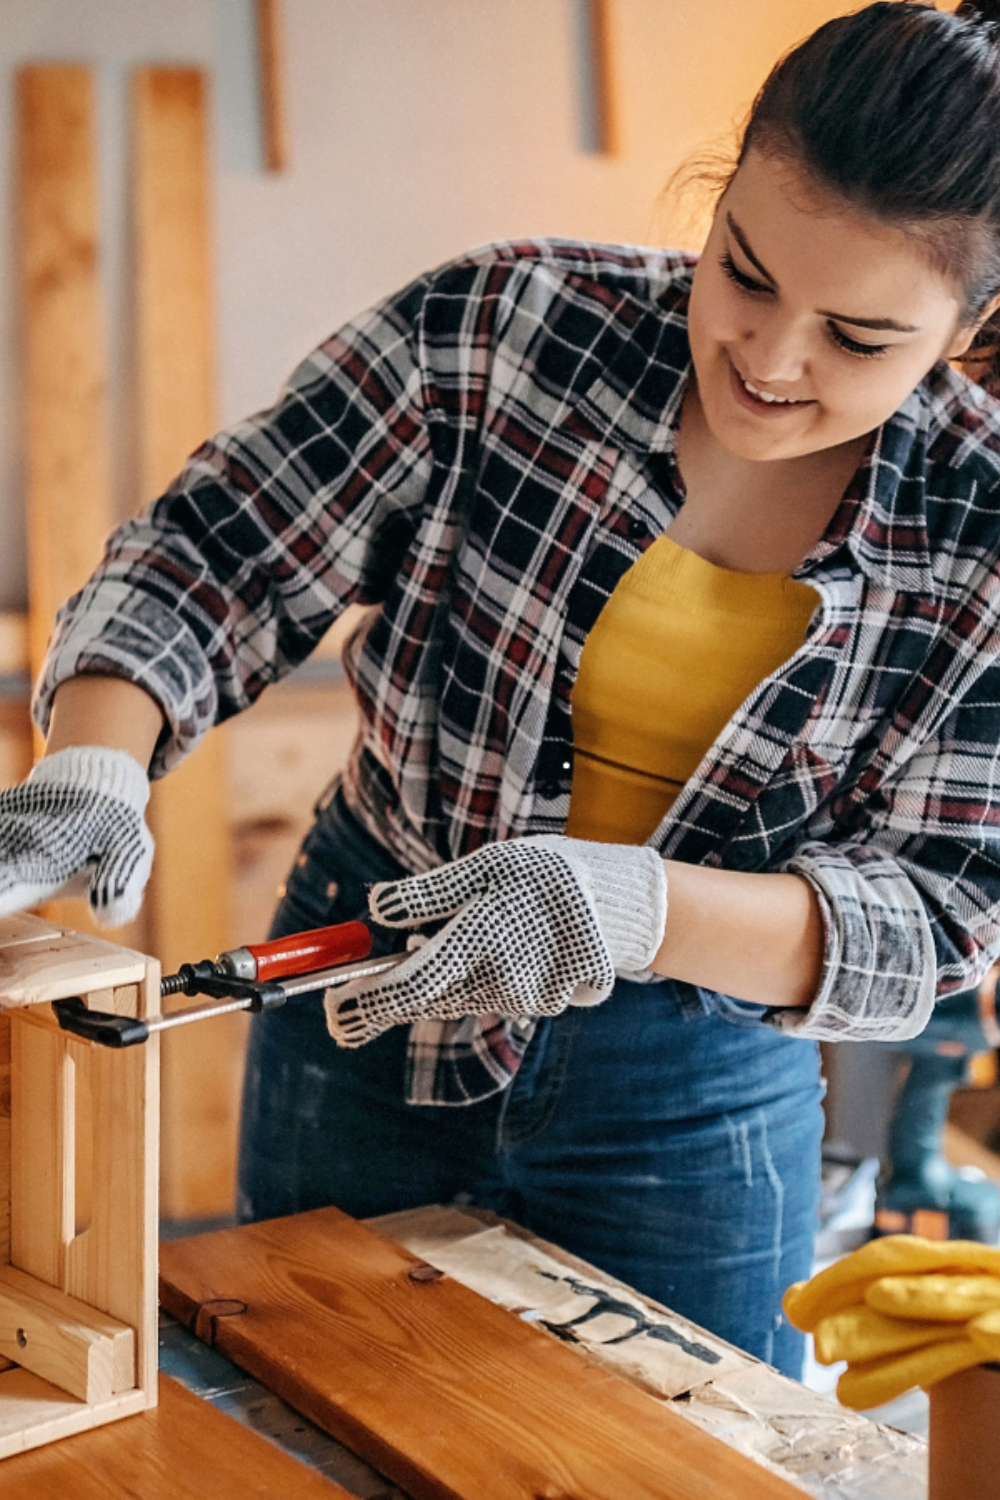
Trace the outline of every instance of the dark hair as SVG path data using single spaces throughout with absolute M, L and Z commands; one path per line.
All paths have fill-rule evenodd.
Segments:
M 973 323 L 1000 289 L 1000 0 L 964 0 L 955 14 L 940 12 L 915 0 L 881 0 L 857 12 L 828 22 L 778 63 L 759 92 L 743 137 L 739 160 L 752 148 L 793 158 L 852 206 L 921 239 L 935 265 L 957 279 L 964 290 L 966 322 Z M 985 323 L 963 363 L 973 377 L 1000 395 L 1000 312 Z

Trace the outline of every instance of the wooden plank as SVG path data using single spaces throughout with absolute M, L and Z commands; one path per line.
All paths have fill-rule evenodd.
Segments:
M 158 1037 L 154 1035 L 142 1046 L 119 1051 L 93 1046 L 88 1048 L 95 1173 L 91 1188 L 90 1227 L 68 1245 L 65 1288 L 78 1298 L 136 1330 L 137 1384 L 154 1396 L 156 1368 L 156 1281 L 158 1214 Z M 117 993 L 120 1014 L 129 995 L 142 1017 L 159 1013 L 159 966 L 150 960 L 142 989 Z
M 67 1090 L 67 1057 L 62 1037 L 14 1012 L 12 1022 L 11 1242 L 11 1260 L 14 1266 L 55 1287 L 63 1287 L 66 1243 L 72 1238 L 71 1162 L 67 1160 L 67 1148 L 72 1148 L 72 1099 Z
M 257 0 L 257 31 L 263 153 L 267 172 L 280 172 L 286 170 L 289 160 L 285 96 L 285 66 L 281 6 L 281 0 Z
M 59 934 L 0 948 L 0 1010 L 38 1005 L 67 995 L 88 993 L 95 989 L 133 984 L 142 980 L 146 971 L 146 961 L 143 955 L 98 938 L 79 934 Z
M 28 619 L 27 614 L 10 611 L 0 611 L 0 677 L 10 677 L 28 673 L 30 669 Z
M 134 1331 L 72 1297 L 11 1267 L 0 1269 L 0 1353 L 69 1393 L 91 1403 L 108 1401 L 116 1393 L 135 1388 Z
M 207 84 L 202 70 L 149 66 L 134 76 L 135 201 L 139 458 L 141 497 L 144 503 L 165 488 L 187 457 L 209 434 L 214 424 L 214 315 L 212 302 Z M 147 902 L 151 947 L 169 972 L 188 960 L 212 956 L 230 944 L 228 899 L 231 865 L 226 808 L 224 750 L 214 732 L 179 770 L 155 786 L 149 816 L 158 848 Z M 163 1212 L 168 1218 L 225 1213 L 232 1207 L 233 1189 L 230 1141 L 218 1147 L 200 1126 L 215 1094 L 228 1099 L 228 1078 L 215 1084 L 208 1038 L 180 1033 L 169 1038 L 163 1049 Z M 208 1195 L 188 1192 L 189 1163 L 211 1161 L 214 1152 L 223 1159 Z
M 106 366 L 98 278 L 98 190 L 94 147 L 95 97 L 92 70 L 83 66 L 47 65 L 21 68 L 17 77 L 19 272 L 23 311 L 24 403 L 27 484 L 31 663 L 37 673 L 58 606 L 80 586 L 98 561 L 111 520 L 109 441 L 106 411 Z
M 143 500 L 152 498 L 167 485 L 187 455 L 208 436 L 214 419 L 214 320 L 211 277 L 207 83 L 203 70 L 183 67 L 147 67 L 136 70 L 133 87 L 133 128 L 135 143 L 135 206 L 140 486 Z
M 27 912 L 23 912 L 0 918 L 0 948 L 14 947 L 27 942 L 34 942 L 53 939 L 65 935 L 65 928 Z
M 146 1392 L 136 1390 L 97 1404 L 85 1403 L 22 1367 L 0 1373 L 0 1459 L 69 1437 L 141 1412 L 149 1406 Z M 0 1473 L 4 1483 L 3 1493 L 6 1500 L 6 1482 L 8 1470 L 6 1463 Z
M 57 1495 L 79 1500 L 240 1500 L 351 1500 L 346 1491 L 163 1375 L 158 1408 L 124 1423 L 87 1433 L 41 1451 L 15 1456 L 3 1464 L 2 1485 L 3 1500 L 52 1500 Z
M 592 155 L 612 155 L 618 148 L 612 85 L 613 73 L 611 51 L 609 0 L 575 0 L 578 55 L 578 88 L 580 92 L 580 143 L 582 151 Z
M 11 1250 L 10 1231 L 11 1165 L 11 1026 L 9 1016 L 0 1012 L 0 1266 L 9 1263 Z
M 802 1493 L 685 1421 L 654 1398 L 587 1362 L 562 1345 L 445 1276 L 421 1277 L 417 1258 L 331 1208 L 170 1243 L 161 1252 L 161 1298 L 167 1309 L 208 1336 L 222 1351 L 420 1500 L 535 1500 L 542 1495 L 588 1500 L 752 1500 L 791 1500 Z M 242 1315 L 212 1317 L 208 1304 L 223 1300 L 247 1305 Z

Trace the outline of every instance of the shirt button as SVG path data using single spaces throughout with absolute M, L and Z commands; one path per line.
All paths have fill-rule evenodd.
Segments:
M 645 536 L 648 529 L 645 522 L 637 516 L 629 517 L 627 529 L 628 536 L 633 539 L 637 540 Z
M 561 786 L 558 781 L 550 780 L 544 780 L 538 784 L 537 790 L 540 796 L 543 800 L 553 800 L 559 796 L 561 791 Z

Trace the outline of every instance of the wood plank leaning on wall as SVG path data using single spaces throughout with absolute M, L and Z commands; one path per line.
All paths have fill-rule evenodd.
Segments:
M 83 584 L 98 560 L 113 519 L 110 478 L 111 448 L 107 394 L 107 359 L 100 290 L 100 244 L 96 147 L 96 87 L 92 68 L 75 65 L 35 65 L 19 69 L 16 83 L 19 294 L 22 326 L 23 435 L 25 460 L 29 587 L 28 645 L 30 674 L 37 677 L 58 607 Z M 96 931 L 84 900 L 49 902 L 45 912 L 54 921 L 85 931 Z M 25 764 L 5 767 L 7 782 L 19 780 L 30 769 L 30 755 Z M 25 711 L 11 702 L 6 720 Z M 17 736 L 17 759 L 29 745 Z
M 257 0 L 256 11 L 257 46 L 261 109 L 262 141 L 265 166 L 268 172 L 283 172 L 288 166 L 288 146 L 284 76 L 284 59 L 281 0 Z
M 164 489 L 188 456 L 214 429 L 214 322 L 210 244 L 210 177 L 207 81 L 201 69 L 150 66 L 136 71 L 132 92 L 138 396 L 140 502 L 146 503 Z M 148 901 L 152 948 L 168 972 L 184 961 L 211 956 L 229 945 L 230 857 L 222 738 L 214 731 L 182 768 L 155 785 L 150 819 L 158 848 Z M 235 1016 L 171 1034 L 163 1050 L 162 1212 L 166 1218 L 205 1218 L 230 1212 L 234 1194 L 232 1146 L 244 1031 Z
M 31 668 L 38 671 L 58 606 L 83 583 L 100 556 L 104 539 L 112 523 L 105 344 L 100 308 L 97 180 L 94 141 L 95 91 L 91 69 L 80 66 L 34 66 L 21 69 L 17 78 L 19 232 L 19 264 L 23 318 L 25 449 L 27 477 Z

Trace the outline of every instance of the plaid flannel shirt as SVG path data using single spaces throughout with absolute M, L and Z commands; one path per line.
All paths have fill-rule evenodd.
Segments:
M 276 406 L 203 445 L 164 497 L 112 535 L 99 571 L 61 612 L 35 705 L 43 727 L 55 685 L 78 672 L 121 674 L 154 694 L 170 723 L 153 774 L 178 762 L 214 722 L 236 713 L 304 659 L 347 603 L 375 605 L 344 658 L 364 723 L 342 783 L 351 809 L 411 870 L 425 869 L 495 840 L 564 829 L 572 772 L 571 693 L 584 639 L 619 579 L 670 521 L 683 499 L 672 451 L 690 361 L 685 318 L 693 261 L 670 252 L 558 242 L 492 246 L 427 275 L 335 334 L 298 368 Z M 999 950 L 1000 712 L 1000 406 L 941 364 L 878 432 L 823 540 L 795 573 L 821 600 L 802 648 L 753 692 L 722 732 L 650 841 L 667 858 L 745 871 L 796 870 L 816 888 L 827 944 L 821 988 L 807 1012 L 775 1012 L 772 1021 L 809 1037 L 902 1039 L 922 1029 L 936 996 L 974 984 Z M 459 1023 L 420 1022 L 411 1028 L 409 1098 L 456 1104 L 484 1096 L 509 1082 L 530 1035 L 530 1024 L 476 1016 Z M 726 1008 L 725 997 L 700 994 L 698 1003 Z

